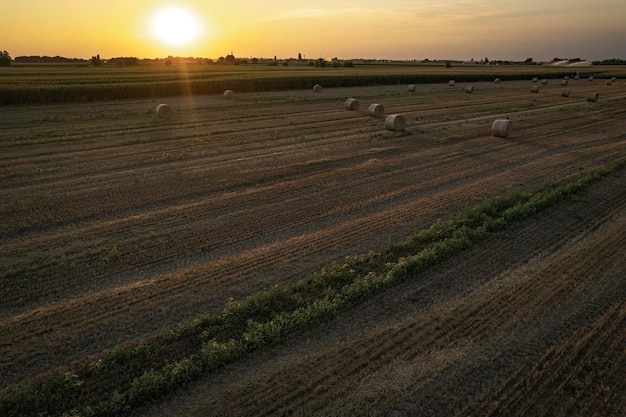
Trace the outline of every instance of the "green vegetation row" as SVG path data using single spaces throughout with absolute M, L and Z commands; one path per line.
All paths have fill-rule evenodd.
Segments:
M 453 219 L 436 223 L 406 240 L 366 254 L 347 258 L 295 283 L 276 286 L 269 290 L 240 301 L 229 300 L 221 311 L 202 316 L 135 343 L 117 347 L 91 363 L 72 369 L 64 369 L 6 389 L 0 393 L 0 416 L 119 416 L 185 388 L 189 384 L 251 353 L 282 342 L 296 333 L 322 324 L 373 296 L 405 281 L 418 279 L 421 272 L 517 222 L 528 218 L 582 190 L 604 177 L 626 167 L 626 159 L 609 165 L 577 179 L 562 183 L 550 183 L 526 192 L 513 192 L 487 200 L 465 211 Z
M 566 68 L 533 66 L 491 67 L 481 66 L 452 68 L 412 65 L 357 65 L 353 68 L 318 69 L 307 67 L 272 68 L 264 66 L 176 66 L 168 68 L 148 65 L 144 68 L 116 68 L 88 67 L 82 68 L 26 67 L 4 68 L 0 71 L 0 105 L 66 102 L 80 102 L 119 99 L 135 99 L 202 94 L 220 94 L 228 88 L 240 92 L 253 92 L 298 89 L 308 89 L 319 83 L 326 88 L 377 85 L 432 83 L 446 83 L 453 78 L 458 82 L 492 81 L 496 77 L 506 80 L 530 79 L 534 77 L 549 78 L 571 75 L 574 70 Z M 625 76 L 622 68 L 585 69 L 586 75 L 609 76 L 606 70 L 615 76 Z

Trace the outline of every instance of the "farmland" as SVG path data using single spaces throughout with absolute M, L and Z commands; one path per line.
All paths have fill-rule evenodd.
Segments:
M 55 100 L 43 97 L 0 107 L 1 280 L 0 295 L 0 411 L 21 415 L 77 413 L 83 415 L 288 415 L 618 415 L 626 406 L 626 255 L 626 87 L 623 67 L 594 69 L 594 79 L 569 80 L 570 97 L 561 97 L 562 68 L 536 68 L 534 75 L 516 67 L 503 74 L 497 69 L 412 74 L 405 68 L 363 74 L 272 68 L 273 78 L 234 69 L 208 90 L 196 91 L 205 76 L 196 68 L 185 73 L 199 83 L 182 83 L 160 97 L 134 90 L 137 97 L 92 100 L 82 93 Z M 386 114 L 402 114 L 407 121 L 404 132 L 386 131 L 383 120 L 365 115 L 367 104 L 382 103 Z M 493 120 L 508 117 L 513 121 L 513 137 L 495 139 L 489 131 Z M 145 72 L 140 83 L 165 82 L 167 74 Z M 40 89 L 22 78 L 4 91 Z M 174 111 L 170 118 L 158 118 L 154 108 L 167 102 Z M 61 83 L 65 76 L 31 72 L 31 77 Z M 358 98 L 362 108 L 349 112 L 343 105 L 348 97 Z M 225 100 L 219 92 L 236 84 L 234 99 Z M 531 94 L 533 75 L 549 81 Z M 253 79 L 265 79 L 270 91 L 255 89 Z M 124 83 L 117 77 L 107 83 L 116 94 Z M 311 91 L 316 78 L 325 80 L 322 93 Z M 300 82 L 279 89 L 274 83 L 284 79 Z M 424 79 L 412 94 L 406 84 Z M 392 81 L 369 83 L 370 74 Z M 599 92 L 598 102 L 587 102 L 586 95 Z M 619 77 L 611 86 L 603 81 L 609 76 Z

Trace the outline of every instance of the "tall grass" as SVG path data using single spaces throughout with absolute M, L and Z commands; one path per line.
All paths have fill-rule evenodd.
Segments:
M 241 92 L 299 89 L 308 89 L 318 82 L 326 88 L 377 85 L 429 83 L 447 83 L 451 76 L 460 82 L 492 81 L 496 76 L 504 80 L 559 77 L 571 74 L 571 70 L 561 67 L 523 66 L 488 66 L 480 65 L 452 67 L 415 65 L 356 65 L 350 68 L 315 68 L 302 66 L 272 67 L 257 65 L 234 66 L 214 65 L 177 65 L 169 66 L 145 64 L 134 67 L 45 67 L 13 66 L 0 69 L 0 105 L 15 104 L 92 101 L 96 100 L 131 99 L 198 94 L 221 94 L 226 88 Z M 626 72 L 610 67 L 596 67 L 588 70 L 590 75 L 600 76 L 625 76 Z

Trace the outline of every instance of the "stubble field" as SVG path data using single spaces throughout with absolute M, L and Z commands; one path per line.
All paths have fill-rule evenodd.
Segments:
M 414 94 L 403 85 L 358 87 L 237 94 L 232 101 L 213 95 L 71 104 L 8 106 L 0 112 L 1 205 L 0 370 L 3 389 L 43 378 L 58 369 L 80 369 L 115 348 L 151 338 L 163 330 L 275 287 L 294 283 L 344 258 L 385 248 L 485 200 L 513 192 L 527 192 L 548 183 L 567 183 L 615 163 L 621 167 L 569 198 L 503 230 L 320 324 L 289 336 L 278 345 L 253 352 L 167 395 L 165 401 L 132 411 L 140 415 L 254 416 L 271 415 L 420 415 L 619 416 L 626 407 L 626 190 L 626 85 L 621 81 L 606 86 L 603 80 L 570 80 L 571 97 L 561 97 L 560 79 L 552 79 L 533 95 L 530 80 L 473 83 L 474 93 L 464 93 L 464 84 L 420 84 Z M 408 123 L 404 132 L 386 131 L 383 120 L 365 115 L 369 103 L 383 104 L 386 114 L 402 114 Z M 492 121 L 506 116 L 513 121 L 514 135 L 498 139 L 489 133 Z M 157 118 L 154 108 L 165 101 L 174 109 L 171 119 Z M 358 97 L 362 109 L 350 112 L 343 107 L 346 97 Z M 600 93 L 596 103 L 584 100 L 589 92 Z

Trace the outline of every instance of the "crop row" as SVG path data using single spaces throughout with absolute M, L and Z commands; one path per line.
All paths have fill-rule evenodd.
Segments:
M 81 415 L 120 415 L 183 387 L 188 383 L 249 353 L 280 342 L 291 334 L 320 323 L 384 290 L 414 277 L 418 273 L 517 221 L 527 218 L 577 192 L 601 178 L 626 166 L 626 161 L 619 161 L 579 179 L 558 185 L 546 185 L 531 191 L 512 193 L 491 199 L 466 211 L 453 220 L 438 223 L 403 242 L 389 246 L 385 250 L 348 258 L 296 283 L 278 286 L 240 302 L 231 301 L 221 311 L 163 331 L 160 335 L 129 345 L 119 347 L 86 366 L 50 374 L 25 384 L 9 388 L 0 394 L 0 414 L 8 416 L 37 415 L 42 413 L 53 415 L 76 412 Z
M 9 76 L 0 85 L 0 105 L 16 104 L 89 101 L 119 99 L 130 99 L 201 94 L 219 94 L 228 89 L 243 92 L 307 89 L 318 83 L 326 87 L 342 87 L 426 83 L 447 83 L 452 77 L 458 82 L 492 81 L 496 76 L 502 80 L 529 79 L 536 77 L 556 78 L 572 74 L 569 70 L 550 68 L 504 68 L 487 71 L 456 71 L 429 67 L 393 66 L 373 69 L 369 67 L 361 69 L 323 70 L 292 69 L 278 71 L 240 68 L 224 71 L 181 68 L 177 71 L 152 68 L 136 72 L 118 69 L 117 72 L 95 70 L 78 73 L 74 72 L 65 77 L 61 71 L 41 74 L 27 72 L 23 76 L 19 73 L 23 68 L 10 69 Z M 607 71 L 594 69 L 589 74 L 600 76 Z

